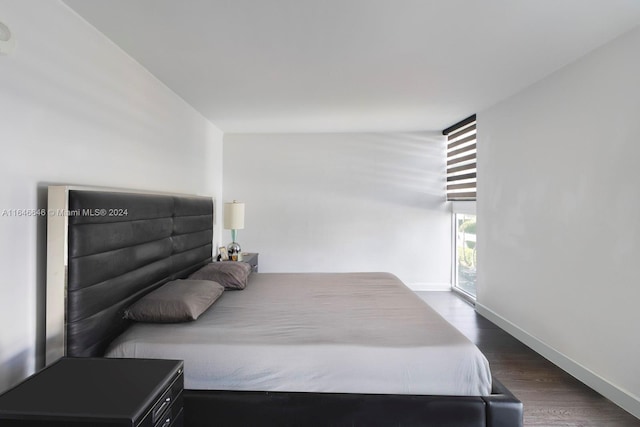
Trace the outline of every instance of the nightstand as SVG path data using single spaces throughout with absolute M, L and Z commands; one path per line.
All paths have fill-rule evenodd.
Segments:
M 35 374 L 0 396 L 0 424 L 4 427 L 43 427 L 84 426 L 119 427 L 183 427 L 182 396 L 184 382 L 182 361 L 150 359 L 67 358 L 63 358 Z
M 259 253 L 242 253 L 242 262 L 244 262 L 250 264 L 253 273 L 254 272 L 258 272 L 258 259 Z

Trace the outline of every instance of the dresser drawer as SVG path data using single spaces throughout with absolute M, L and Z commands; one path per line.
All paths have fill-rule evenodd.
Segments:
M 183 415 L 182 394 L 180 394 L 173 405 L 167 409 L 157 421 L 154 427 L 183 427 Z
M 251 267 L 252 272 L 258 272 L 258 258 L 259 254 L 257 253 L 243 253 L 243 262 L 248 263 Z
M 143 419 L 136 427 L 162 427 L 169 426 L 176 417 L 183 406 L 182 399 L 182 393 L 184 381 L 182 370 L 180 370 L 177 376 L 167 389 L 155 401 Z M 171 421 L 167 424 L 166 422 L 167 418 Z

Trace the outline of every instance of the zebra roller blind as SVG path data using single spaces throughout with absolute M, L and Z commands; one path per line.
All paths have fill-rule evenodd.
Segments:
M 457 201 L 464 200 L 476 200 L 476 115 L 473 115 L 448 128 L 443 131 L 443 135 L 447 136 L 447 200 Z

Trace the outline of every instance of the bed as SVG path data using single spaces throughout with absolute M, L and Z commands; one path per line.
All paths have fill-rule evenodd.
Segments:
M 486 360 L 479 350 L 392 275 L 387 273 L 298 274 L 254 273 L 243 291 L 225 291 L 220 299 L 195 322 L 175 324 L 134 323 L 123 318 L 124 310 L 144 295 L 173 279 L 183 278 L 212 261 L 213 207 L 212 198 L 167 194 L 151 194 L 57 186 L 49 188 L 47 319 L 47 364 L 64 355 L 75 357 L 99 356 L 185 359 L 185 412 L 186 426 L 225 425 L 359 425 L 522 426 L 522 404 L 491 375 Z

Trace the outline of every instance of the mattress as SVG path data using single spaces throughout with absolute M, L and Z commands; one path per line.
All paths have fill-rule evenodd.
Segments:
M 268 391 L 449 395 L 490 395 L 491 375 L 488 362 L 479 349 L 395 277 L 387 273 L 253 273 L 243 291 L 225 291 L 219 300 L 194 322 L 171 324 L 135 323 L 111 344 L 105 356 L 133 358 L 167 358 L 184 360 L 186 389 Z

